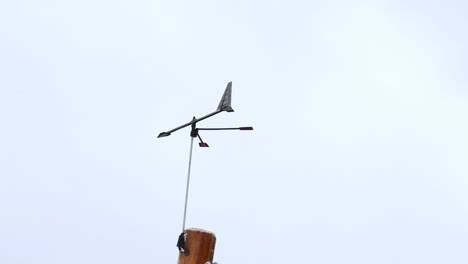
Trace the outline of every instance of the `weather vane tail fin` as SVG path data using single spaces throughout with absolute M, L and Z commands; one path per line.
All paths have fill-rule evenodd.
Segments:
M 227 86 L 219 104 L 217 110 L 218 111 L 234 112 L 233 108 L 231 106 L 231 100 L 232 86 L 232 82 L 229 82 Z

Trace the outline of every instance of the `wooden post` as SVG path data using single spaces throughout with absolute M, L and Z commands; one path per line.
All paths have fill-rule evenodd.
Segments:
M 178 264 L 206 264 L 206 262 L 212 263 L 213 261 L 216 239 L 215 234 L 205 230 L 197 229 L 186 229 L 184 234 L 187 234 L 186 244 L 189 254 L 179 253 Z

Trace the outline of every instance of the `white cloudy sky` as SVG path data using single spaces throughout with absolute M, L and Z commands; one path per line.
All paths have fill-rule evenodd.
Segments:
M 194 150 L 191 190 L 187 226 L 215 231 L 218 239 L 215 260 L 221 263 L 304 263 L 455 264 L 468 262 L 468 79 L 466 73 L 468 66 L 468 4 L 461 0 L 357 1 L 146 1 L 85 0 L 81 1 L 1 1 L 0 7 L 0 264 L 175 263 L 177 259 L 176 241 L 181 228 L 189 143 L 188 129 L 158 140 L 155 135 L 215 109 L 227 82 L 233 81 L 233 107 L 237 112 L 221 114 L 205 122 L 205 126 L 254 125 L 255 132 L 202 133 L 211 148 Z

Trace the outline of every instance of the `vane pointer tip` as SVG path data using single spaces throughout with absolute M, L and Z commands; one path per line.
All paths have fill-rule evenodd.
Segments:
M 170 136 L 171 134 L 172 133 L 165 132 L 161 132 L 158 136 L 158 138 Z

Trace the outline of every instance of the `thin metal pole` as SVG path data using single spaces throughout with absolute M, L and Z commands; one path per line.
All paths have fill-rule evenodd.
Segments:
M 188 173 L 187 177 L 186 190 L 185 203 L 184 210 L 183 223 L 182 232 L 186 231 L 185 230 L 186 217 L 188 200 L 189 188 L 190 179 L 191 167 L 192 156 L 193 146 L 194 137 L 191 137 L 190 153 L 189 158 Z

